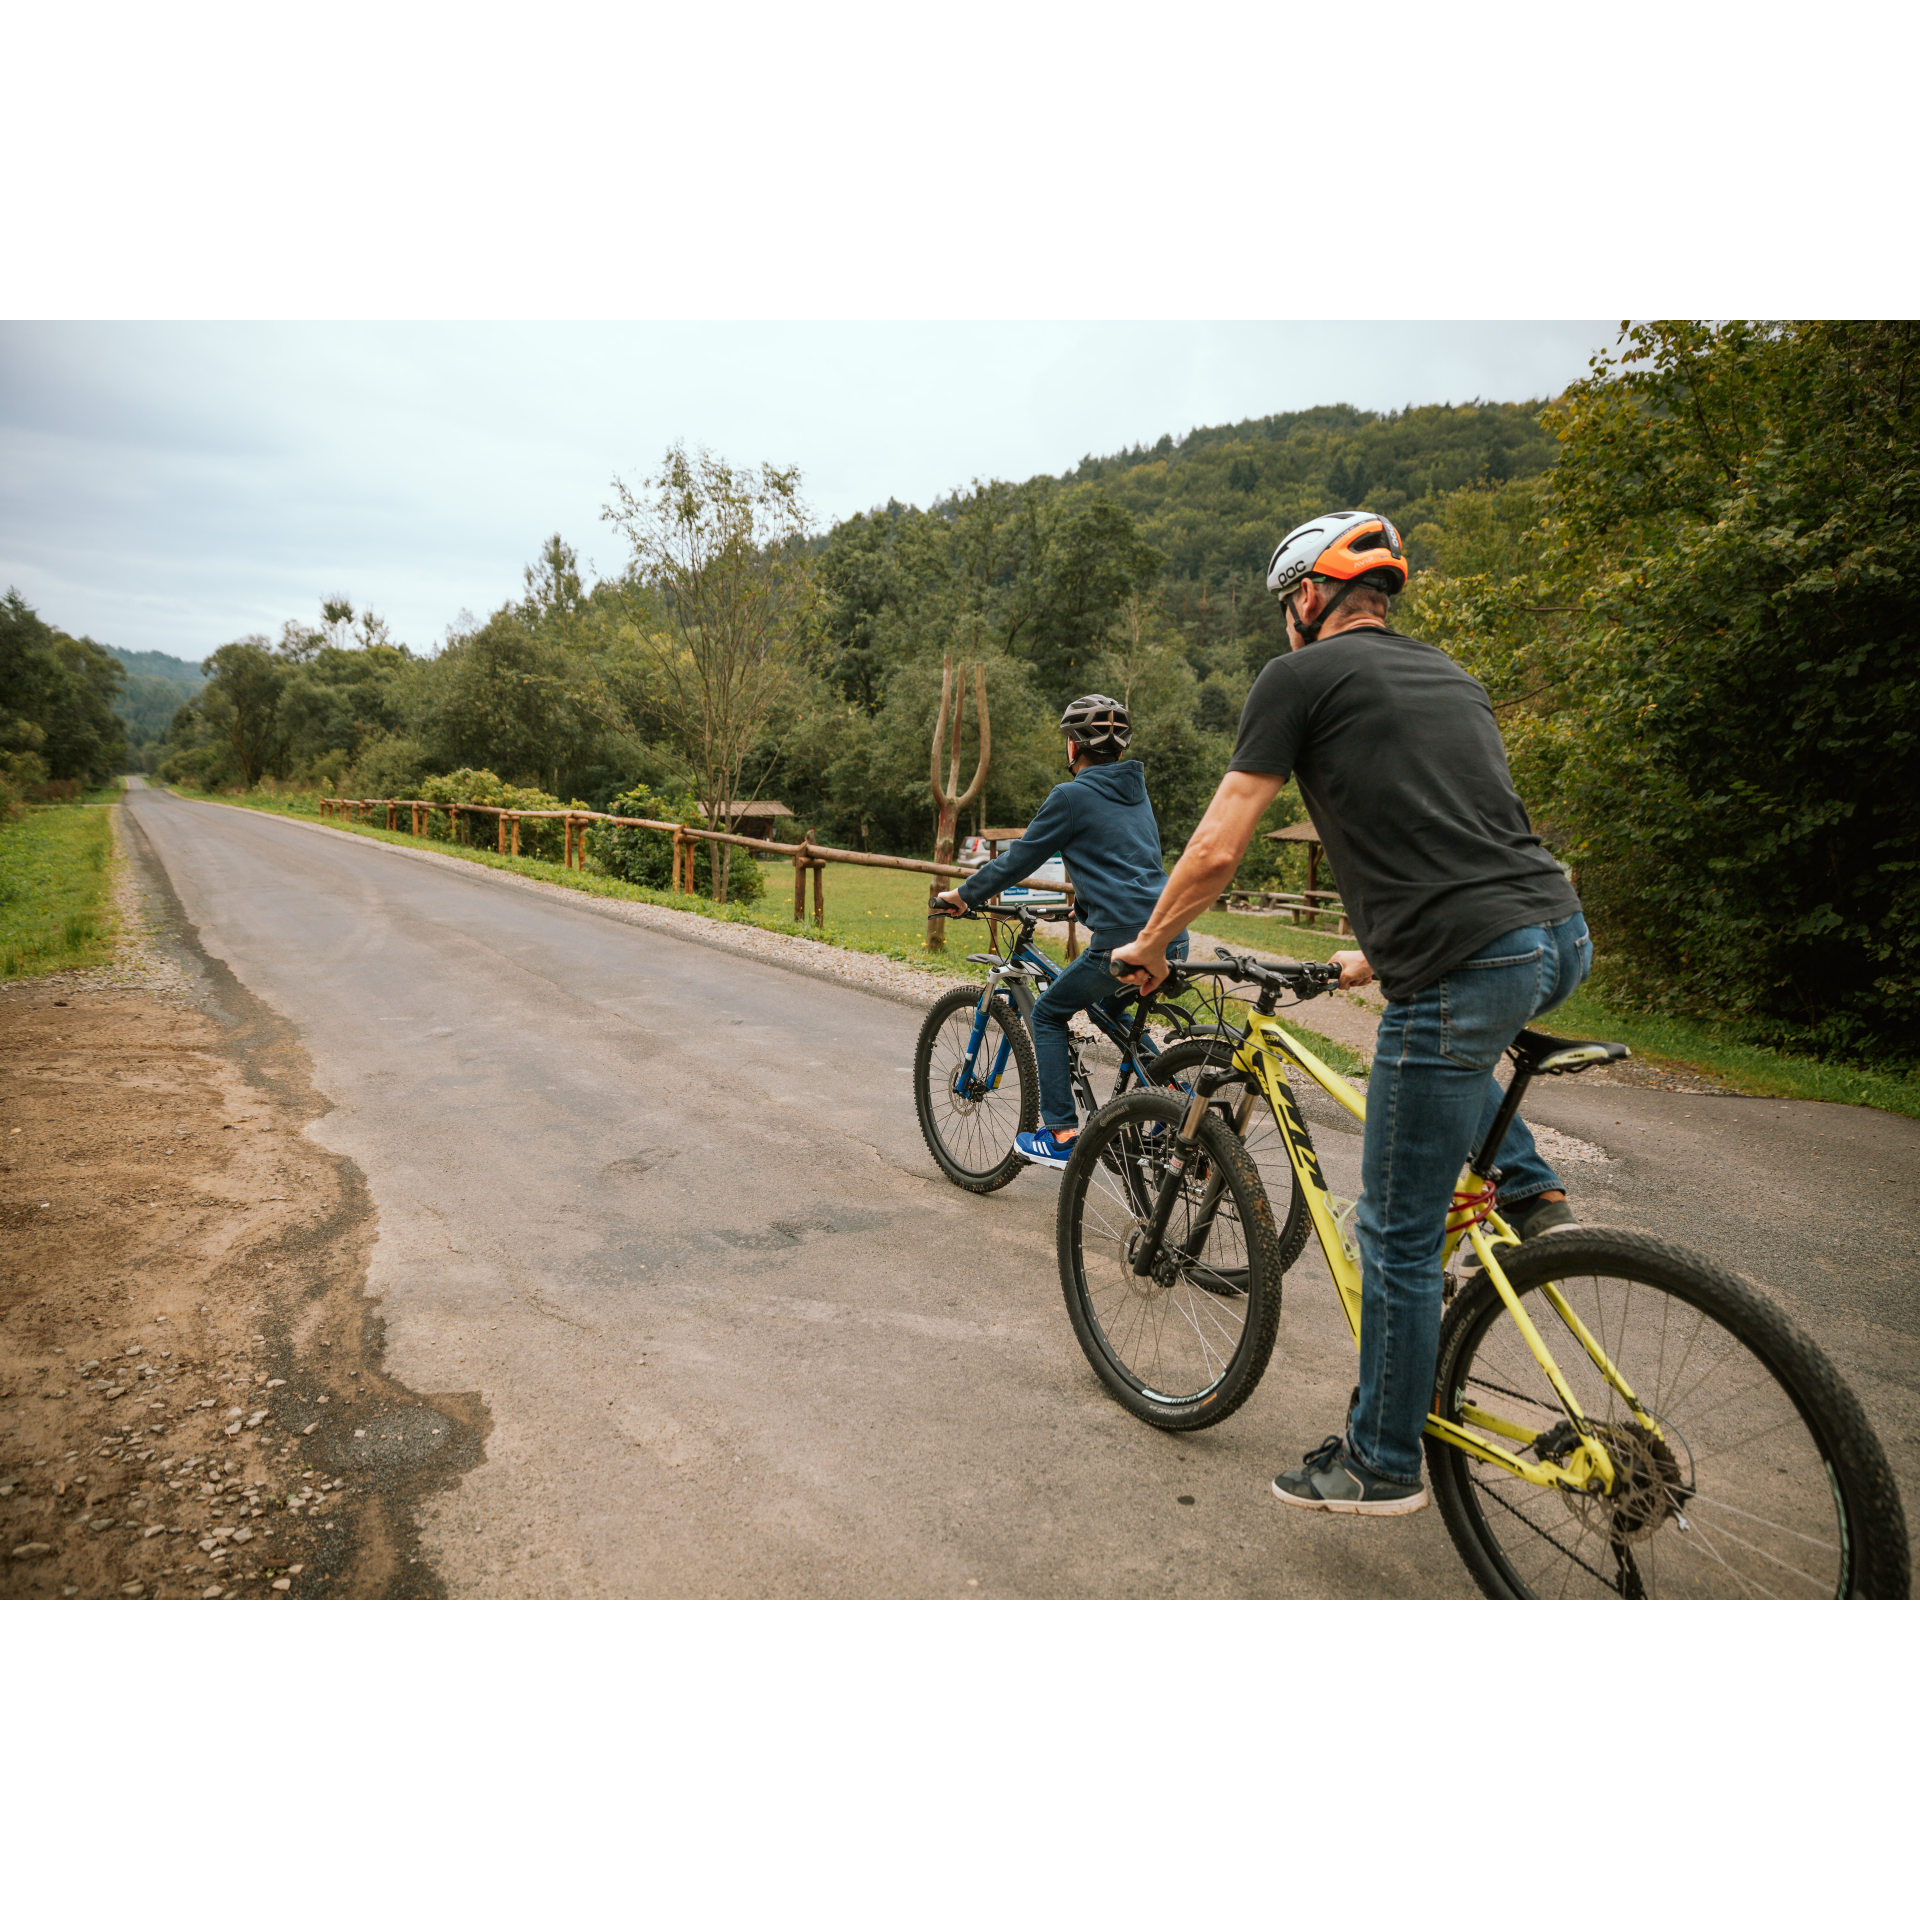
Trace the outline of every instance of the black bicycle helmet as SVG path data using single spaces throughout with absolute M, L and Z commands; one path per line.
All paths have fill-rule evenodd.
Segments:
M 1093 694 L 1077 698 L 1064 710 L 1059 723 L 1060 731 L 1069 739 L 1089 748 L 1111 747 L 1123 753 L 1131 740 L 1131 720 L 1126 708 L 1108 696 Z

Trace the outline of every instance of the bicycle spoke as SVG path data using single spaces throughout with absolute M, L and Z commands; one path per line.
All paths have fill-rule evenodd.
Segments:
M 1513 1278 L 1524 1305 L 1551 1278 L 1652 1423 L 1644 1424 L 1559 1316 L 1534 1314 L 1535 1323 L 1613 1465 L 1606 1492 L 1559 1487 L 1529 1491 L 1517 1477 L 1434 1444 L 1443 1511 L 1488 1591 L 1567 1594 L 1578 1570 L 1604 1592 L 1631 1596 L 1752 1598 L 1837 1592 L 1850 1576 L 1849 1528 L 1828 1453 L 1801 1402 L 1812 1388 L 1803 1377 L 1790 1397 L 1776 1368 L 1777 1316 L 1704 1261 L 1632 1234 L 1614 1236 L 1622 1269 L 1568 1268 L 1589 1251 L 1543 1243 L 1515 1256 Z M 1558 1416 L 1511 1318 L 1484 1282 L 1470 1309 L 1472 1330 L 1451 1334 L 1442 1377 L 1443 1402 L 1542 1428 L 1542 1458 L 1567 1458 L 1576 1435 Z

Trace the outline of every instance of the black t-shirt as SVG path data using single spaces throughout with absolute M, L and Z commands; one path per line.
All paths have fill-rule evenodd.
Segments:
M 1489 697 L 1481 684 L 1434 647 L 1391 631 L 1360 627 L 1270 660 L 1245 701 L 1231 770 L 1295 778 L 1331 860 L 1356 938 L 1389 1000 L 1408 1000 L 1493 939 L 1519 926 L 1559 920 L 1580 909 L 1577 895 L 1534 831 L 1512 783 Z

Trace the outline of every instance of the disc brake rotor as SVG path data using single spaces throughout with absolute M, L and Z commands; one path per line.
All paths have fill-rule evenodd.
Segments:
M 1613 1490 L 1605 1495 L 1587 1495 L 1565 1487 L 1559 1489 L 1567 1509 L 1584 1528 L 1615 1543 L 1624 1543 L 1639 1533 L 1657 1529 L 1672 1516 L 1684 1527 L 1683 1509 L 1692 1492 L 1690 1478 L 1667 1439 L 1633 1423 L 1596 1424 L 1592 1433 L 1606 1447 L 1614 1468 Z M 1569 1453 L 1577 1435 L 1564 1423 L 1539 1445 L 1542 1459 Z M 1682 1451 L 1686 1451 L 1685 1443 L 1676 1432 Z

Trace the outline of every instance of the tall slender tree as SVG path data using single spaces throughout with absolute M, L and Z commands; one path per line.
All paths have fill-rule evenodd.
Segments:
M 661 592 L 671 615 L 668 628 L 645 637 L 653 696 L 680 739 L 695 774 L 696 790 L 712 824 L 725 829 L 735 819 L 744 766 L 800 666 L 812 577 L 806 542 L 813 526 L 801 495 L 797 468 L 736 469 L 704 447 L 691 455 L 678 443 L 666 453 L 659 472 L 635 489 L 615 477 L 615 499 L 602 513 L 629 538 L 638 576 Z M 728 897 L 730 852 L 714 863 L 716 900 Z

